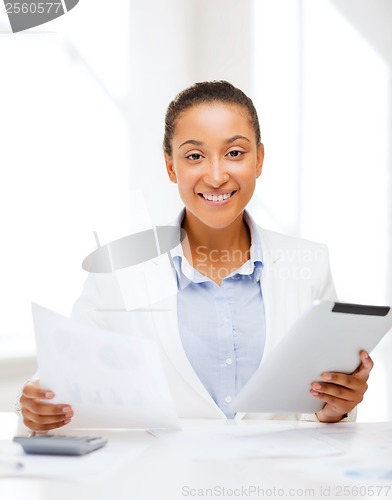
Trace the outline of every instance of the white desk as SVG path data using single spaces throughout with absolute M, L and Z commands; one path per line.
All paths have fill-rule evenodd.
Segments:
M 184 421 L 183 431 L 161 433 L 156 437 L 145 431 L 86 431 L 82 434 L 104 435 L 110 439 L 106 447 L 83 457 L 57 457 L 25 456 L 19 446 L 11 442 L 13 436 L 21 433 L 14 415 L 3 412 L 0 416 L 0 454 L 20 458 L 26 465 L 21 471 L 0 469 L 0 500 L 76 500 L 90 498 L 97 500 L 173 500 L 191 498 L 303 498 L 322 499 L 349 498 L 362 499 L 366 498 L 379 499 L 392 498 L 392 423 L 321 424 L 313 423 L 245 421 L 239 425 L 216 421 Z

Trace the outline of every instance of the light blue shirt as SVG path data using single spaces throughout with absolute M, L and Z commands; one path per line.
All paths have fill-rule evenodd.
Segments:
M 263 300 L 259 281 L 263 267 L 261 244 L 256 226 L 249 214 L 245 211 L 245 220 L 249 226 L 251 236 L 250 259 L 239 268 L 223 279 L 220 286 L 191 266 L 183 254 L 181 244 L 172 252 L 173 262 L 177 273 L 178 291 L 178 321 L 180 335 L 185 352 L 194 370 L 216 403 L 228 418 L 234 418 L 235 414 L 230 408 L 230 403 L 256 370 L 261 362 L 265 341 L 265 320 Z M 181 225 L 185 212 L 181 211 L 176 224 Z

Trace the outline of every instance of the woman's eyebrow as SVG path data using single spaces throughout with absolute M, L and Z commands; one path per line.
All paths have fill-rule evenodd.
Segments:
M 235 135 L 225 140 L 225 143 L 228 144 L 234 142 L 239 139 L 243 139 L 249 142 L 251 142 L 247 137 L 240 135 Z M 190 144 L 196 146 L 203 146 L 204 144 L 203 142 L 191 139 L 189 139 L 181 144 L 178 148 L 179 149 L 185 145 Z
M 178 149 L 179 149 L 183 146 L 189 144 L 191 144 L 195 146 L 203 146 L 204 144 L 205 143 L 195 140 L 191 139 L 184 142 L 180 145 Z
M 235 135 L 235 136 L 228 138 L 225 142 L 228 144 L 232 142 L 234 142 L 239 139 L 243 139 L 249 142 L 251 141 L 246 137 L 241 135 Z

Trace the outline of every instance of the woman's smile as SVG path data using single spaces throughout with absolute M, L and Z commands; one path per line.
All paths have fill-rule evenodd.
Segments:
M 237 191 L 233 189 L 233 191 L 223 191 L 210 192 L 198 193 L 201 198 L 210 206 L 223 206 L 231 201 L 231 200 Z

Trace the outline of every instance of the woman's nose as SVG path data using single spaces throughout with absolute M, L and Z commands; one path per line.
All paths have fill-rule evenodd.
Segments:
M 229 175 L 226 170 L 223 163 L 218 161 L 211 161 L 207 168 L 207 170 L 203 180 L 207 184 L 215 188 L 219 187 L 223 184 L 228 181 Z

